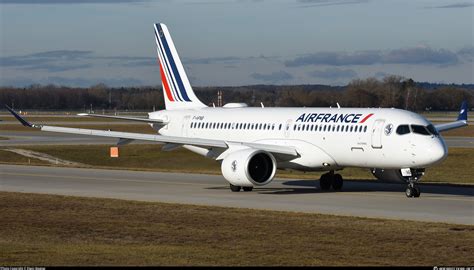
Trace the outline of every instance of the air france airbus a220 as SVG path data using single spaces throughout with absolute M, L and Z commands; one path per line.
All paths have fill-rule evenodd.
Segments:
M 340 190 L 343 185 L 343 177 L 335 172 L 348 167 L 360 167 L 370 169 L 376 178 L 380 180 L 406 182 L 408 186 L 405 193 L 409 197 L 419 197 L 420 191 L 416 184 L 423 174 L 426 168 L 435 165 L 447 157 L 447 147 L 439 132 L 461 127 L 467 125 L 467 103 L 463 102 L 457 121 L 435 126 L 418 114 L 400 109 L 366 108 L 280 108 L 248 107 L 242 103 L 230 103 L 220 108 L 208 107 L 197 98 L 190 84 L 167 27 L 163 24 L 154 24 L 155 36 L 166 109 L 149 113 L 149 118 L 141 118 L 88 114 L 79 114 L 85 116 L 112 118 L 149 123 L 160 135 L 154 135 L 70 128 L 31 124 L 8 107 L 9 111 L 24 125 L 45 131 L 117 138 L 120 145 L 136 140 L 164 143 L 163 150 L 173 150 L 181 146 L 206 157 L 221 161 L 222 174 L 229 183 L 232 191 L 251 191 L 254 186 L 262 186 L 270 183 L 274 178 L 276 169 L 291 169 L 305 171 L 327 171 L 320 177 L 320 189 L 325 190 L 331 189 Z

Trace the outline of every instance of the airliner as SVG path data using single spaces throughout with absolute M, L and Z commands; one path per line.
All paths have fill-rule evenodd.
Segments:
M 154 30 L 163 95 L 165 100 L 165 110 L 150 112 L 148 118 L 144 118 L 91 114 L 78 114 L 83 116 L 119 119 L 148 123 L 157 131 L 157 135 L 112 131 L 71 128 L 31 124 L 6 105 L 8 110 L 25 126 L 39 129 L 43 131 L 117 138 L 117 145 L 124 145 L 136 140 L 155 142 L 163 144 L 162 150 L 169 151 L 182 147 L 191 151 L 220 162 L 222 174 L 229 184 L 232 192 L 251 191 L 254 187 L 268 185 L 274 178 L 277 169 L 289 169 L 309 172 L 314 171 L 324 172 L 319 179 L 319 189 L 340 191 L 343 186 L 343 178 L 339 172 L 348 167 L 368 168 L 378 180 L 385 181 L 407 183 L 406 196 L 411 198 L 420 196 L 420 189 L 417 184 L 424 174 L 426 168 L 436 165 L 447 157 L 448 150 L 440 132 L 462 127 L 467 125 L 467 102 L 463 102 L 457 120 L 449 123 L 434 125 L 421 115 L 405 110 L 390 108 L 341 108 L 340 106 L 328 108 L 289 108 L 249 107 L 244 103 L 230 103 L 220 107 L 209 107 L 202 103 L 194 93 L 167 27 L 165 24 L 154 24 Z

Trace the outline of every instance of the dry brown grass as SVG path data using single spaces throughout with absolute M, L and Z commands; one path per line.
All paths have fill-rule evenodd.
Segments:
M 0 149 L 0 163 L 16 164 L 27 165 L 44 165 L 48 164 L 47 162 L 32 158 L 25 157 L 21 155 Z
M 128 201 L 118 200 L 0 192 L 0 261 L 5 265 L 208 265 L 406 265 L 472 265 L 474 249 L 474 227 L 470 226 L 408 221 L 401 221 L 255 210 Z

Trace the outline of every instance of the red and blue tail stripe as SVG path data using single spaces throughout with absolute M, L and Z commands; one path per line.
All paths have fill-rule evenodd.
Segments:
M 166 74 L 167 79 L 165 79 L 168 83 L 168 89 L 170 85 L 173 90 L 174 97 L 173 100 L 180 101 L 190 102 L 191 100 L 187 94 L 182 80 L 178 70 L 173 56 L 170 50 L 168 43 L 161 27 L 162 26 L 156 23 L 155 35 L 157 42 L 159 52 L 161 67 L 163 68 L 164 74 Z M 161 78 L 163 79 L 163 73 Z
M 163 87 L 163 92 L 165 104 L 167 110 L 182 109 L 203 108 L 207 106 L 200 101 L 196 96 L 192 88 L 180 59 L 177 52 L 167 27 L 163 24 L 154 24 L 154 31 L 157 47 L 158 62 L 160 69 L 160 74 Z

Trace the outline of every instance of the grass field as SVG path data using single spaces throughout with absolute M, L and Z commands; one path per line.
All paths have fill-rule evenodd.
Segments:
M 63 159 L 102 168 L 161 171 L 199 173 L 221 174 L 220 164 L 214 160 L 208 159 L 186 150 L 182 149 L 170 152 L 165 152 L 161 151 L 161 146 L 156 144 L 151 145 L 133 144 L 120 147 L 120 158 L 109 158 L 109 145 L 77 145 L 53 146 L 49 145 L 37 146 L 25 146 L 20 148 L 45 153 Z M 448 158 L 442 163 L 432 168 L 427 169 L 423 182 L 451 183 L 474 183 L 474 166 L 472 166 L 472 157 L 474 154 L 474 149 L 470 148 L 450 148 Z M 375 179 L 368 169 L 354 168 L 347 168 L 340 173 L 347 179 Z M 319 179 L 320 173 L 306 173 L 294 171 L 277 171 L 277 177 L 305 179 Z M 0 151 L 0 162 L 7 163 L 20 163 L 25 164 L 25 158 L 15 154 L 3 151 Z M 5 153 L 9 153 L 7 157 Z M 453 172 L 456 172 L 455 177 Z
M 4 265 L 148 265 L 203 265 L 207 266 L 226 265 L 237 266 L 254 265 L 258 266 L 273 265 L 403 265 L 472 265 L 474 249 L 474 226 L 408 221 L 402 221 L 256 210 L 141 202 L 118 200 L 0 192 L 0 262 Z

